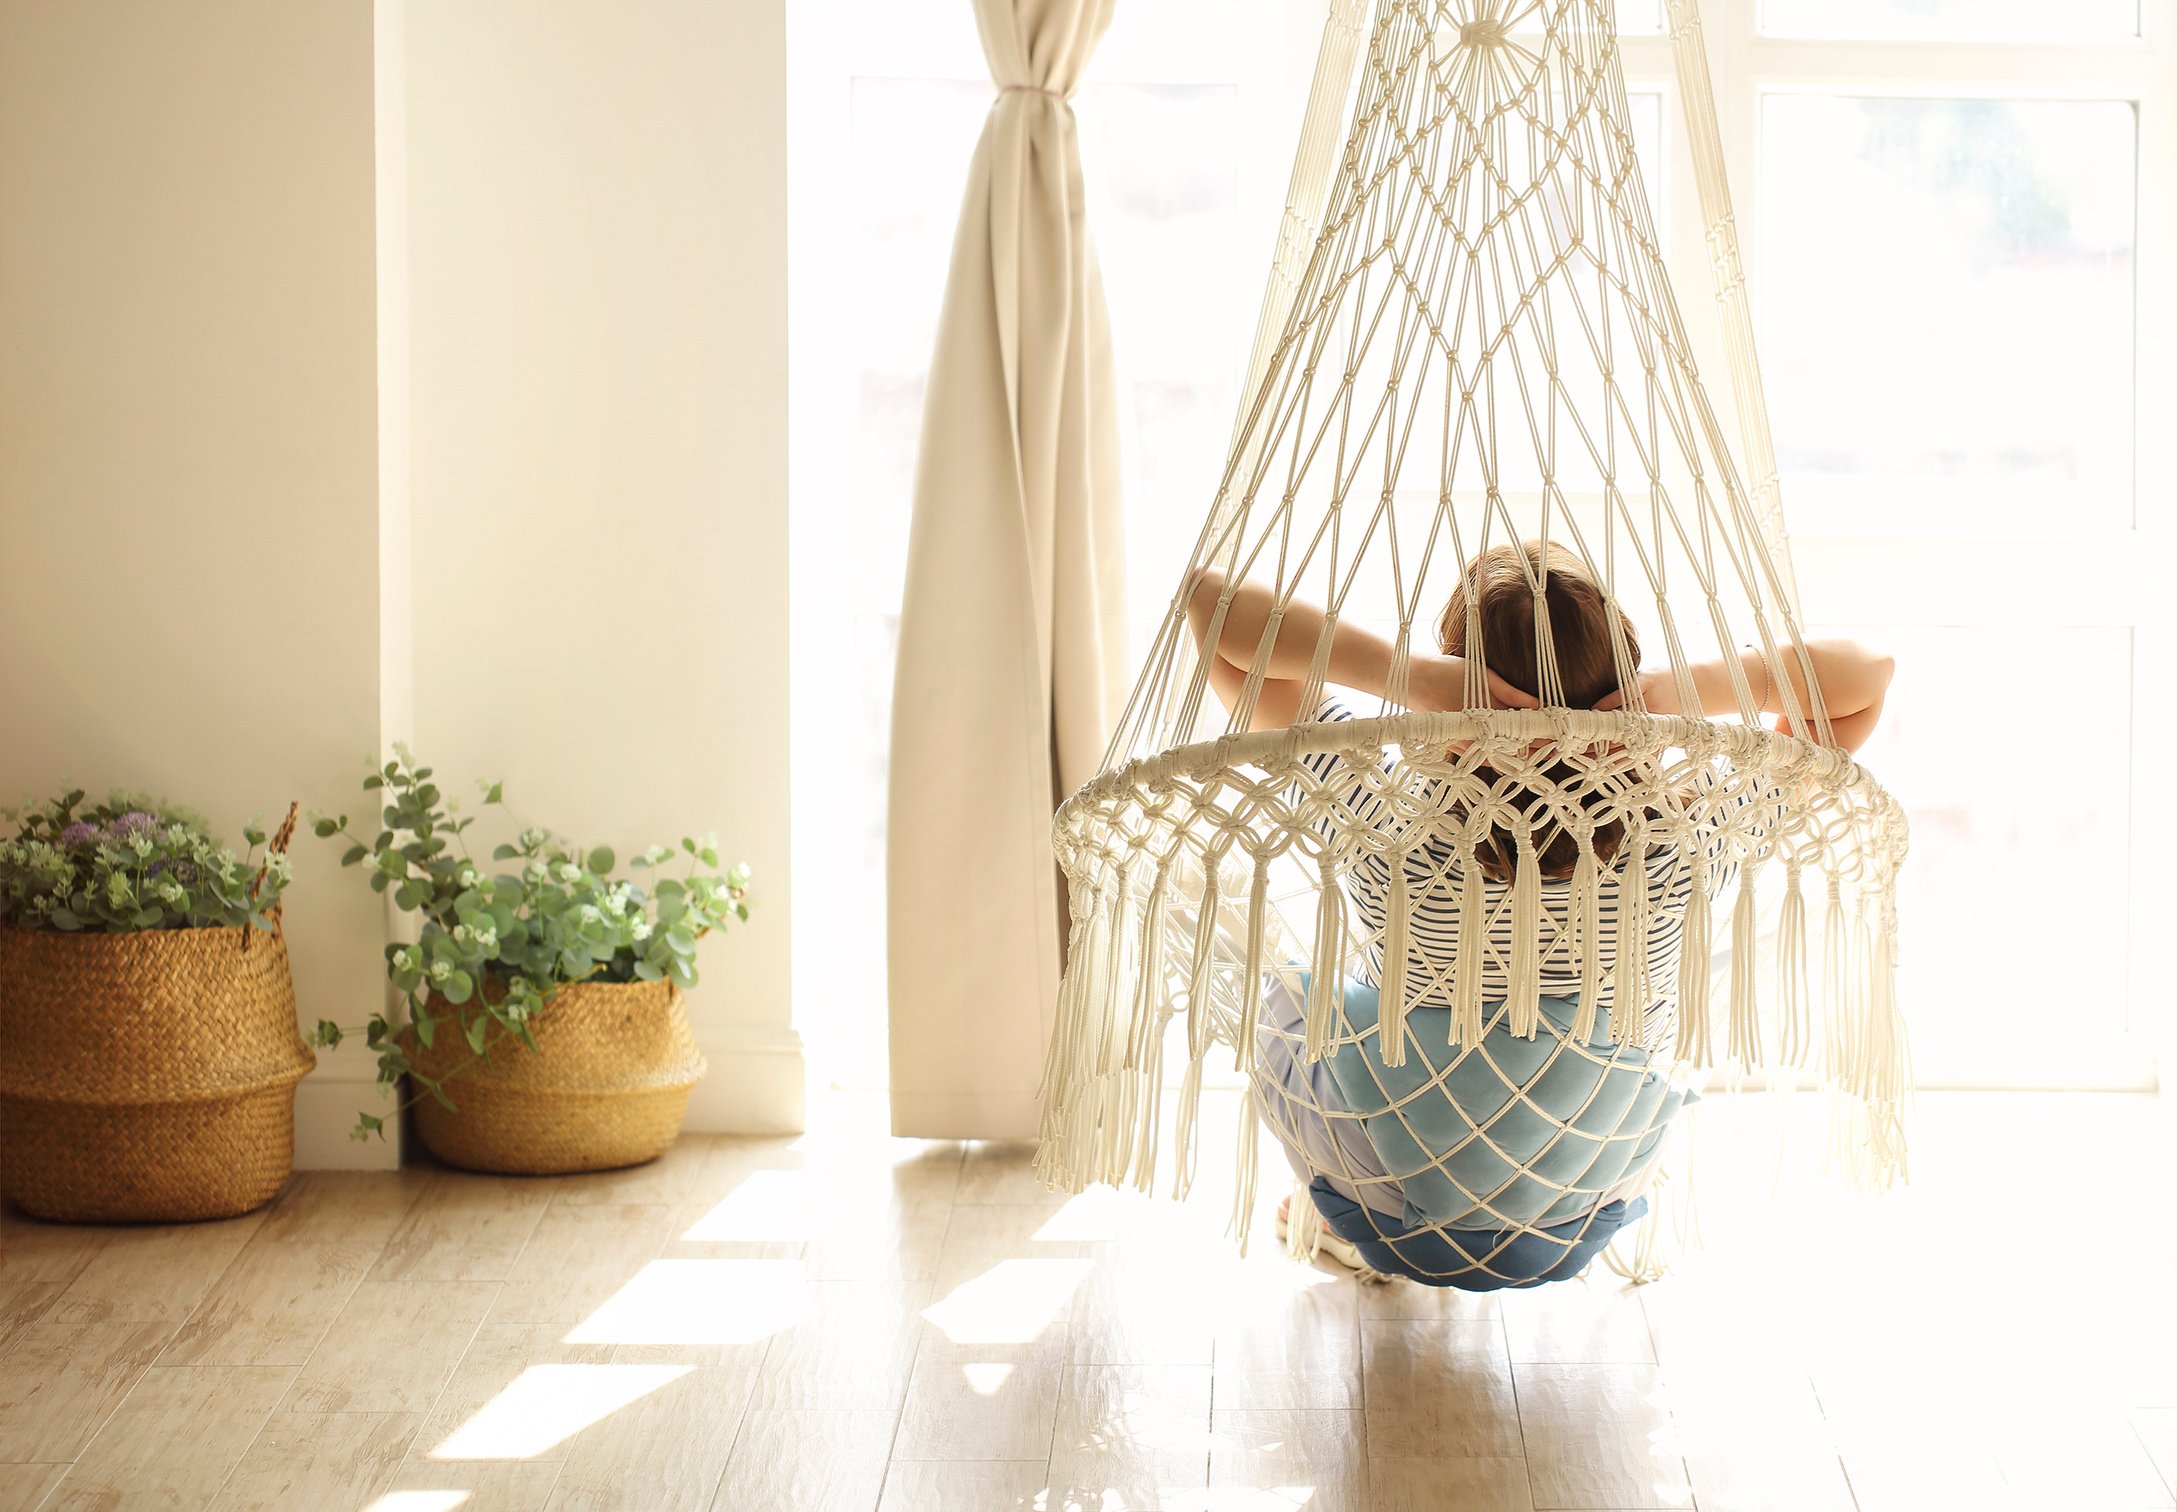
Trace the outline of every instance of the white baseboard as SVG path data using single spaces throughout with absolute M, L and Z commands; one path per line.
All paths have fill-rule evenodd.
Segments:
M 330 1078 L 321 1071 L 298 1083 L 295 1110 L 295 1168 L 299 1170 L 390 1170 L 400 1165 L 400 1120 L 392 1116 L 393 1100 L 382 1093 L 375 1082 Z M 370 1112 L 387 1118 L 384 1138 L 359 1141 L 351 1137 L 359 1112 Z
M 784 1026 L 742 1029 L 700 1028 L 698 1044 L 708 1063 L 708 1072 L 693 1092 L 685 1127 L 693 1132 L 743 1134 L 799 1134 L 806 1128 L 806 1065 L 801 1041 L 796 1031 Z

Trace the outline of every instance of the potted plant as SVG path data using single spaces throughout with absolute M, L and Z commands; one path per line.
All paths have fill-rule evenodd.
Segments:
M 15 835 L 0 840 L 0 1188 L 9 1202 L 38 1218 L 84 1222 L 192 1220 L 245 1213 L 276 1196 L 292 1167 L 294 1086 L 316 1063 L 299 1035 L 287 953 L 278 925 L 294 810 L 272 841 L 253 823 L 244 857 L 216 845 L 203 822 L 166 803 L 120 794 L 87 809 L 78 790 L 19 814 Z
M 381 824 L 368 840 L 351 830 L 348 817 L 314 817 L 316 834 L 348 840 L 343 865 L 365 867 L 372 887 L 419 920 L 416 939 L 387 946 L 387 973 L 405 1009 L 405 1024 L 381 1012 L 363 1030 L 378 1059 L 381 1086 L 409 1079 L 418 1136 L 439 1159 L 467 1169 L 550 1175 L 634 1164 L 660 1156 L 678 1135 L 690 1093 L 706 1069 L 687 1020 L 682 990 L 697 983 L 696 941 L 731 920 L 747 920 L 747 867 L 720 868 L 713 844 L 685 838 L 677 851 L 661 844 L 630 860 L 631 869 L 654 870 L 678 858 L 688 870 L 643 887 L 614 875 L 617 859 L 608 847 L 581 848 L 529 824 L 490 853 L 497 872 L 472 857 L 465 836 L 471 825 L 403 746 L 366 778 L 364 788 L 382 798 Z M 363 1113 L 354 1137 L 383 1136 L 384 1117 Z M 321 1021 L 316 1041 L 332 1046 L 348 1031 Z M 485 807 L 503 807 L 502 787 L 479 782 Z

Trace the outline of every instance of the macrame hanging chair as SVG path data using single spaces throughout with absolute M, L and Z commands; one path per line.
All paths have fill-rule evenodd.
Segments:
M 1054 834 L 1071 906 L 1067 958 L 1045 1078 L 1039 1171 L 1054 1188 L 1155 1183 L 1164 1149 L 1180 1196 L 1195 1180 L 1205 1063 L 1221 1046 L 1249 1076 L 1238 1132 L 1234 1224 L 1245 1244 L 1265 1123 L 1302 1176 L 1338 1179 L 1368 1207 L 1368 1181 L 1396 1182 L 1401 1204 L 1386 1229 L 1467 1239 L 1442 1283 L 1490 1285 L 1502 1245 L 1526 1236 L 1569 1247 L 1605 1201 L 1656 1181 L 1666 1134 L 1713 1067 L 1764 1068 L 1829 1090 L 1832 1144 L 1864 1184 L 1902 1175 L 1905 1039 L 1894 994 L 1895 882 L 1907 835 L 1899 804 L 1833 743 L 1802 632 L 1695 0 L 1667 5 L 1737 417 L 1739 466 L 1694 365 L 1638 169 L 1610 0 L 1372 0 L 1333 0 L 1228 461 L 1209 514 L 1099 774 L 1060 808 Z M 1549 555 L 1532 575 L 1541 709 L 1485 709 L 1485 656 L 1469 652 L 1464 712 L 1411 712 L 1405 669 L 1468 562 L 1493 546 L 1538 539 L 1566 552 L 1607 592 L 1622 708 L 1566 708 L 1542 608 Z M 1205 568 L 1327 606 L 1294 726 L 1250 732 L 1277 612 L 1235 709 L 1211 698 L 1186 611 Z M 1393 634 L 1392 674 L 1380 707 L 1313 719 L 1341 616 Z M 1641 699 L 1625 620 L 1666 657 L 1680 708 L 1702 709 L 1687 669 L 1704 658 L 1730 661 L 1737 714 L 1700 719 L 1650 713 Z M 1682 936 L 1675 973 L 1616 942 Z M 1569 880 L 1542 881 L 1541 850 L 1576 844 Z M 1415 937 L 1449 916 L 1459 948 L 1431 954 Z M 1656 1273 L 1652 1218 L 1633 1270 Z M 1776 729 L 1760 717 L 1773 689 L 1786 694 Z M 1214 645 L 1234 589 L 1225 588 L 1208 631 Z

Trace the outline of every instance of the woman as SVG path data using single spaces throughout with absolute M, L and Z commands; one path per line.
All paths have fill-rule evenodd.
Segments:
M 1394 1073 L 1356 1044 L 1306 1067 L 1292 1053 L 1301 1036 L 1301 996 L 1280 983 L 1266 990 L 1256 1069 L 1276 1096 L 1269 1120 L 1348 1265 L 1466 1289 L 1532 1285 L 1577 1274 L 1623 1225 L 1641 1215 L 1653 1138 L 1513 1214 L 1443 1178 L 1445 1130 L 1417 1132 L 1412 1117 L 1383 1118 Z M 1437 624 L 1438 653 L 1412 656 L 1405 698 L 1416 712 L 1463 708 L 1471 627 L 1478 627 L 1490 707 L 1540 708 L 1536 600 L 1546 605 L 1555 683 L 1568 707 L 1616 708 L 1623 696 L 1617 668 L 1639 665 L 1638 633 L 1579 559 L 1561 547 L 1531 542 L 1493 549 L 1467 565 Z M 1462 861 L 1449 836 L 1433 833 L 1398 848 L 1406 872 L 1407 998 L 1417 1012 L 1450 1011 L 1464 888 Z M 1696 868 L 1680 844 L 1657 844 L 1638 857 L 1622 854 L 1623 822 L 1597 823 L 1591 844 L 1603 878 L 1594 942 L 1606 973 L 1618 954 L 1617 882 L 1636 864 L 1645 871 L 1647 981 L 1674 983 Z M 1542 1011 L 1562 1034 L 1577 1008 L 1583 965 L 1571 926 L 1574 837 L 1545 823 L 1533 844 L 1540 873 Z M 1227 579 L 1214 569 L 1198 578 L 1187 606 L 1213 689 L 1229 708 L 1238 705 L 1276 601 L 1271 589 L 1247 582 L 1234 587 L 1215 645 L 1206 643 Z M 1893 671 L 1890 659 L 1842 641 L 1807 646 L 1838 744 L 1854 750 L 1872 734 Z M 1321 609 L 1297 600 L 1286 604 L 1249 723 L 1252 730 L 1285 727 L 1304 717 L 1299 702 L 1325 621 Z M 1481 978 L 1484 1003 L 1501 1006 L 1509 990 L 1515 839 L 1500 825 L 1476 852 L 1487 910 Z M 1361 848 L 1342 876 L 1368 948 L 1346 1011 L 1373 1017 L 1393 875 L 1385 846 Z M 1302 758 L 1322 792 L 1333 798 L 1315 827 L 1334 846 L 1345 825 L 1397 826 L 1382 784 L 1332 751 Z M 1723 660 L 1689 669 L 1702 715 L 1739 711 L 1733 670 L 1771 715 L 1809 707 L 1799 667 L 1786 666 L 1787 691 L 1750 649 L 1736 670 Z M 1394 648 L 1379 635 L 1341 621 L 1331 639 L 1325 682 L 1386 699 Z M 1639 1078 L 1655 1136 L 1679 1104 L 1646 1065 L 1666 1050 L 1673 1005 L 1664 997 L 1650 1003 L 1636 1044 L 1612 1052 L 1610 1067 Z M 1679 680 L 1661 670 L 1640 676 L 1641 702 L 1650 713 L 1680 713 Z M 1333 692 L 1304 712 L 1310 722 L 1353 719 L 1353 708 Z M 1438 1103 L 1465 1095 L 1442 1068 L 1421 1068 Z M 1609 987 L 1592 1015 L 1602 1044 L 1608 1042 Z M 1493 1115 L 1471 1107 L 1456 1121 L 1470 1132 Z M 1729 881 L 1729 868 L 1711 865 L 1705 882 L 1713 893 Z M 1487 1034 L 1507 1036 L 1499 1015 Z

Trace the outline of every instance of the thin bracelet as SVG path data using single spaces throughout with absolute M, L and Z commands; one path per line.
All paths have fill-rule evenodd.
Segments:
M 1773 689 L 1773 676 L 1766 660 L 1751 643 L 1746 643 L 1742 648 L 1756 656 L 1764 671 L 1764 687 L 1762 696 L 1756 705 L 1757 723 L 1760 715 L 1765 712 L 1767 700 Z

